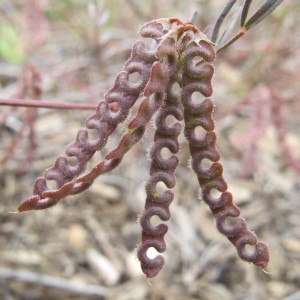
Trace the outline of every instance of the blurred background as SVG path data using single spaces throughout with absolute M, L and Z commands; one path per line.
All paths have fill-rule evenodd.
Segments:
M 271 258 L 266 272 L 239 259 L 234 248 L 227 239 L 218 233 L 209 209 L 200 199 L 197 182 L 189 166 L 189 154 L 186 142 L 181 138 L 180 163 L 176 171 L 177 184 L 174 190 L 175 198 L 171 206 L 172 215 L 166 237 L 165 267 L 155 279 L 147 280 L 141 271 L 135 252 L 140 239 L 141 229 L 136 219 L 143 208 L 145 195 L 143 188 L 149 172 L 148 150 L 153 133 L 151 126 L 142 140 L 128 154 L 116 170 L 98 179 L 90 189 L 83 193 L 63 200 L 53 208 L 43 211 L 13 214 L 20 202 L 31 196 L 34 179 L 43 173 L 75 138 L 76 134 L 92 111 L 0 107 L 0 299 L 115 299 L 119 300 L 164 299 L 238 300 L 277 299 L 293 300 L 300 299 L 300 108 L 299 93 L 300 69 L 299 0 L 286 0 L 274 13 L 230 47 L 219 54 L 215 63 L 214 92 L 216 129 L 225 177 L 235 200 L 252 230 L 269 245 Z M 78 103 L 97 104 L 112 85 L 115 77 L 129 57 L 132 44 L 139 38 L 138 30 L 146 21 L 163 17 L 177 17 L 187 21 L 197 12 L 195 24 L 210 36 L 214 23 L 227 1 L 218 0 L 204 1 L 155 0 L 142 2 L 137 0 L 89 0 L 83 1 L 51 0 L 1 0 L 0 5 L 0 99 L 29 99 Z M 103 150 L 104 154 L 117 143 L 125 127 L 121 125 Z M 97 154 L 88 167 L 100 160 L 103 154 Z M 264 1 L 253 1 L 255 11 Z

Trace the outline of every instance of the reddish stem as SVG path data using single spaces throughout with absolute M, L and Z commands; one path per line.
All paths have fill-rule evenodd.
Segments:
M 240 38 L 246 33 L 246 29 L 245 28 L 241 28 L 239 32 L 230 40 L 223 45 L 219 48 L 218 48 L 216 52 L 217 54 L 223 50 L 228 47 Z
M 35 100 L 29 99 L 6 99 L 0 98 L 0 106 L 9 106 L 26 107 L 30 107 L 60 109 L 76 109 L 91 110 L 95 110 L 97 106 L 97 104 L 82 103 L 72 103 L 68 102 L 50 101 Z

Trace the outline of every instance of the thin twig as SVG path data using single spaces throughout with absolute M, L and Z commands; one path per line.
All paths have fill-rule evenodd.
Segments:
M 95 110 L 98 104 L 80 103 L 61 102 L 57 101 L 44 101 L 40 100 L 24 99 L 6 99 L 0 98 L 0 106 L 7 106 L 28 107 L 46 108 L 55 109 L 74 109 L 91 110 Z
M 7 280 L 13 280 L 27 282 L 39 285 L 41 285 L 61 290 L 69 291 L 75 293 L 79 293 L 87 295 L 92 295 L 104 297 L 108 297 L 109 291 L 107 288 L 99 286 L 86 284 L 75 282 L 57 277 L 46 275 L 36 273 L 24 270 L 13 270 L 5 268 L 0 268 L 0 278 Z
M 241 28 L 239 32 L 230 40 L 223 45 L 219 48 L 218 48 L 216 52 L 217 54 L 232 44 L 246 33 L 246 30 L 243 28 Z

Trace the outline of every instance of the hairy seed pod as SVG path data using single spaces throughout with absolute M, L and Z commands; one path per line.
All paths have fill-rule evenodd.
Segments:
M 118 166 L 127 152 L 141 139 L 151 118 L 155 117 L 156 130 L 150 152 L 151 164 L 149 177 L 146 182 L 146 199 L 143 213 L 140 218 L 142 233 L 141 241 L 137 253 L 143 271 L 147 277 L 155 277 L 162 268 L 165 260 L 162 254 L 150 259 L 148 251 L 151 247 L 161 254 L 166 250 L 164 237 L 168 230 L 167 222 L 171 216 L 169 207 L 174 197 L 172 190 L 176 183 L 175 172 L 179 161 L 176 155 L 180 149 L 178 139 L 184 121 L 184 135 L 189 145 L 189 149 L 192 160 L 192 168 L 196 175 L 200 186 L 202 199 L 210 208 L 216 220 L 217 228 L 235 246 L 240 257 L 261 267 L 266 267 L 269 258 L 268 249 L 264 243 L 258 241 L 256 235 L 248 229 L 246 221 L 240 217 L 240 210 L 233 202 L 232 195 L 227 189 L 227 184 L 223 176 L 223 166 L 219 161 L 221 156 L 216 148 L 216 137 L 212 115 L 214 104 L 210 97 L 213 93 L 211 82 L 214 71 L 213 62 L 217 56 L 213 45 L 206 36 L 190 23 L 184 23 L 177 18 L 154 20 L 144 25 L 140 31 L 142 37 L 154 39 L 156 47 L 153 51 L 147 50 L 144 44 L 139 41 L 134 44 L 131 56 L 124 66 L 123 70 L 117 75 L 113 86 L 98 105 L 96 111 L 85 121 L 85 127 L 79 130 L 75 140 L 66 147 L 65 154 L 58 157 L 52 167 L 46 170 L 44 176 L 37 178 L 34 184 L 33 195 L 18 206 L 18 212 L 49 208 L 68 195 L 78 194 L 89 188 L 97 177 L 112 170 Z M 82 175 L 86 165 L 97 151 L 102 149 L 119 124 L 127 118 L 131 109 L 141 95 L 142 100 L 135 115 L 129 120 L 125 134 L 120 139 L 119 144 L 105 155 L 104 159 Z M 47 183 L 51 180 L 56 181 L 57 189 L 49 189 Z M 71 165 L 67 157 L 75 157 L 76 163 Z M 161 182 L 166 187 L 162 192 L 158 189 Z M 159 218 L 158 225 L 152 224 L 155 217 Z M 134 74 L 138 76 L 138 81 L 131 80 Z M 97 134 L 91 139 L 90 130 Z M 164 155 L 164 149 L 167 149 L 168 155 Z M 252 247 L 252 252 L 247 248 Z
M 212 95 L 212 87 L 210 82 L 213 74 L 214 68 L 209 64 L 213 60 L 215 56 L 213 47 L 206 44 L 203 48 L 197 49 L 196 44 L 188 45 L 184 54 L 183 85 L 184 116 L 185 124 L 185 136 L 189 143 L 190 151 L 192 158 L 192 167 L 197 176 L 199 184 L 202 189 L 202 197 L 205 203 L 208 204 L 217 222 L 217 229 L 228 238 L 236 248 L 239 256 L 243 259 L 259 266 L 266 266 L 269 258 L 267 246 L 263 243 L 258 241 L 256 235 L 248 230 L 245 220 L 240 217 L 240 209 L 232 203 L 232 195 L 227 190 L 227 185 L 223 177 L 223 167 L 219 162 L 220 156 L 215 146 L 216 142 L 216 135 L 214 131 L 214 124 L 212 118 L 213 104 L 210 99 L 203 99 L 201 103 L 194 104 L 192 98 L 193 93 L 200 92 L 205 97 Z M 200 126 L 205 132 L 202 136 L 198 137 L 195 132 L 197 126 Z M 254 245 L 254 250 L 252 254 L 248 254 L 245 249 L 246 245 Z M 209 167 L 204 167 L 201 162 L 206 159 L 212 162 Z M 215 189 L 222 194 L 218 197 L 213 197 L 211 192 Z M 197 65 L 193 64 L 196 57 L 201 62 Z M 228 225 L 231 221 L 232 225 Z

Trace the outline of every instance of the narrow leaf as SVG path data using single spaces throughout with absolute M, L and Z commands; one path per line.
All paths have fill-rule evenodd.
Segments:
M 244 5 L 243 8 L 241 16 L 241 24 L 240 22 L 241 27 L 243 27 L 245 23 L 248 13 L 250 6 L 252 2 L 252 0 L 246 0 Z
M 233 6 L 236 2 L 236 0 L 229 0 L 226 5 L 222 12 L 218 18 L 214 27 L 211 39 L 211 40 L 214 44 L 217 40 L 220 28 L 225 18 L 228 14 L 232 8 Z
M 244 26 L 244 28 L 246 28 L 248 30 L 253 27 L 259 23 L 266 17 L 274 11 L 283 1 L 284 0 L 267 0 L 259 9 L 247 22 Z
M 218 39 L 217 45 L 217 49 L 223 46 L 229 38 L 232 33 L 238 22 L 239 18 L 242 8 L 241 6 L 237 8 L 235 13 L 233 15 L 226 29 L 219 40 Z

